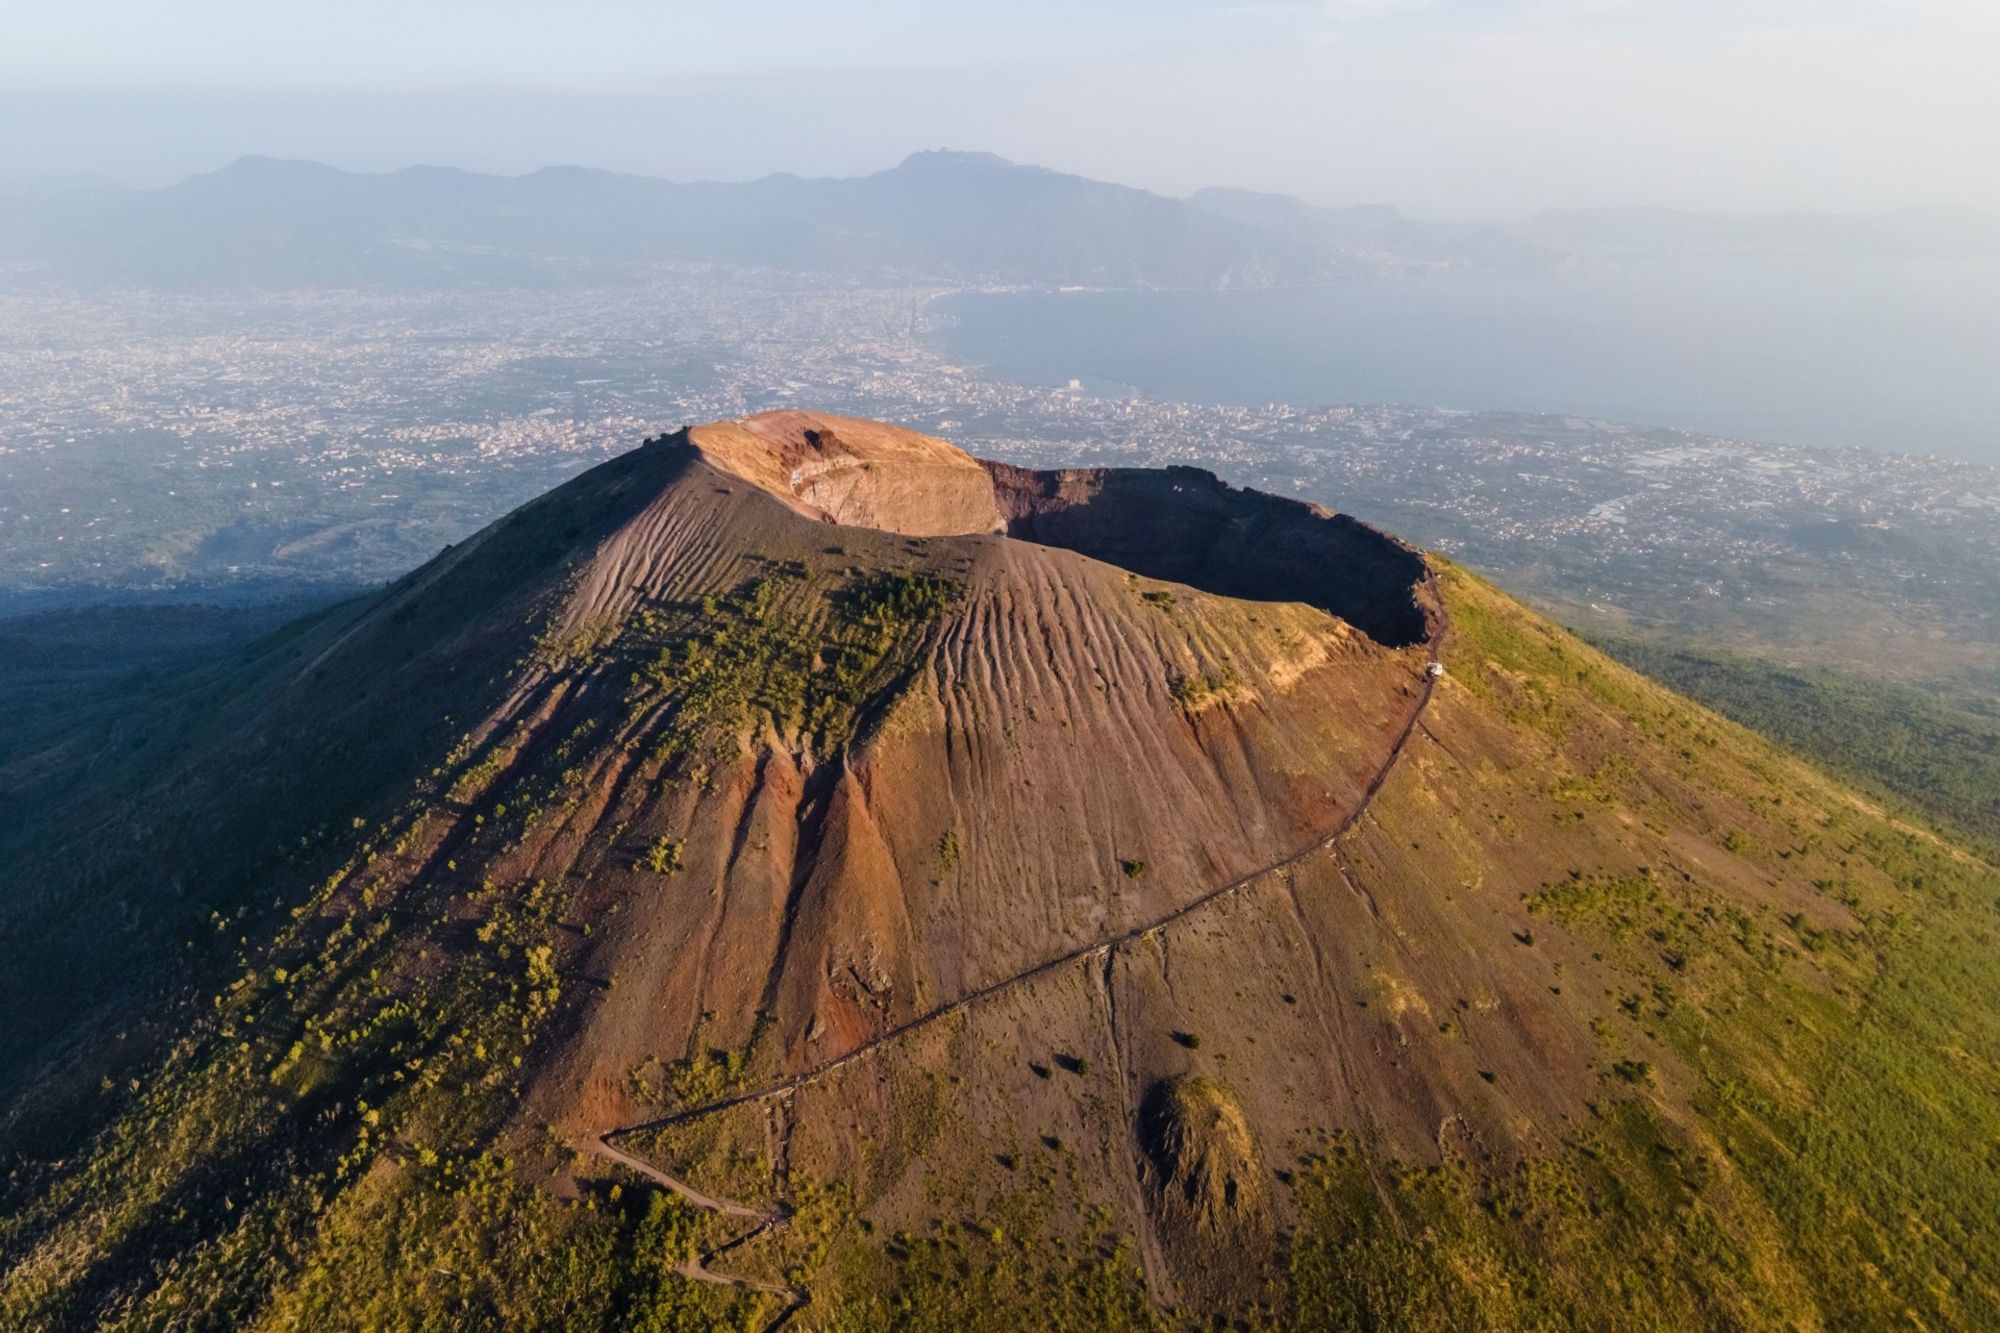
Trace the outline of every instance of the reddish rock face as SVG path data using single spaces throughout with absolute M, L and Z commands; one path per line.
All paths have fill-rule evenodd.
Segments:
M 992 533 L 1002 528 L 991 485 L 977 461 L 943 440 L 884 424 L 817 413 L 776 410 L 744 419 L 691 427 L 685 436 L 711 464 L 745 478 L 800 512 L 830 522 L 916 536 Z
M 664 484 L 582 564 L 554 618 L 562 634 L 615 641 L 629 623 L 666 607 L 729 606 L 732 591 L 783 568 L 787 615 L 818 636 L 853 588 L 881 577 L 932 580 L 952 591 L 937 616 L 903 627 L 837 741 L 774 714 L 730 737 L 694 785 L 640 759 L 679 718 L 671 706 L 623 732 L 591 784 L 601 795 L 509 873 L 586 876 L 608 903 L 628 893 L 645 906 L 593 934 L 594 966 L 622 980 L 591 1012 L 566 1064 L 539 1088 L 548 1118 L 602 1131 L 603 1098 L 632 1067 L 704 1044 L 755 1050 L 769 1078 L 822 1067 L 973 996 L 1089 951 L 1281 862 L 1351 820 L 1420 699 L 1436 603 L 1421 556 L 1383 533 L 1312 507 L 1230 488 L 1194 469 L 1034 472 L 976 461 L 942 440 L 876 423 L 787 411 L 689 429 L 647 450 Z M 604 847 L 663 835 L 685 836 L 689 893 L 658 895 Z M 535 726 L 556 735 L 591 718 L 588 687 Z

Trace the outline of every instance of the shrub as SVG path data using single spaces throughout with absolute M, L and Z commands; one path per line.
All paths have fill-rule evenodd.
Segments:
M 683 868 L 683 843 L 679 840 L 662 837 L 656 839 L 649 847 L 644 858 L 644 867 L 656 874 L 672 874 Z

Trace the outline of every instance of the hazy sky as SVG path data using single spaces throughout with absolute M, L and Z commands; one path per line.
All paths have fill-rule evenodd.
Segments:
M 1283 190 L 1328 203 L 1391 201 L 1428 217 L 1516 215 L 1544 207 L 1644 203 L 1736 210 L 1819 208 L 1858 212 L 1964 202 L 2000 211 L 2000 0 L 1320 0 L 1316 3 L 1209 3 L 1193 0 L 1014 0 L 946 5 L 933 0 L 743 0 L 705 5 L 662 0 L 402 0 L 310 5 L 283 0 L 15 0 L 0 49 L 0 175 L 84 172 L 155 183 L 256 152 L 378 170 L 423 161 L 510 172 L 572 162 L 685 178 L 742 178 L 777 170 L 840 175 L 883 168 L 917 147 L 966 147 L 1175 193 L 1214 183 Z

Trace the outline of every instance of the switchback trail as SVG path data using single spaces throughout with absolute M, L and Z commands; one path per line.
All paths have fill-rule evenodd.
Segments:
M 1434 574 L 1427 572 L 1422 584 L 1433 592 L 1436 618 L 1418 699 L 1355 807 L 1332 830 L 1290 854 L 1206 892 L 1172 911 L 1112 937 L 1072 950 L 975 989 L 886 1030 L 842 1054 L 809 1067 L 780 1081 L 634 1125 L 609 1130 L 584 1145 L 590 1150 L 668 1188 L 698 1208 L 757 1221 L 758 1226 L 683 1267 L 683 1275 L 711 1283 L 740 1286 L 786 1294 L 793 1301 L 770 1327 L 777 1328 L 810 1299 L 804 1290 L 734 1278 L 706 1270 L 704 1260 L 790 1220 L 788 1209 L 766 1212 L 726 1200 L 713 1199 L 683 1181 L 614 1147 L 611 1141 L 632 1134 L 674 1127 L 712 1114 L 791 1093 L 857 1061 L 915 1031 L 1068 965 L 1103 955 L 1107 963 L 1120 947 L 1165 929 L 1271 875 L 1290 869 L 1332 845 L 1357 825 L 1392 772 L 1429 705 L 1442 669 L 1442 650 L 1447 628 Z
M 709 1251 L 696 1253 L 673 1269 L 682 1278 L 709 1284 L 760 1291 L 784 1297 L 787 1303 L 766 1331 L 777 1329 L 809 1301 L 806 1291 L 782 1282 L 770 1282 L 716 1272 L 707 1265 L 719 1253 L 737 1247 L 788 1221 L 791 1214 L 782 1207 L 764 1212 L 733 1201 L 715 1198 L 645 1161 L 625 1153 L 610 1144 L 604 1136 L 585 1142 L 586 1149 L 675 1193 L 695 1207 L 718 1214 L 755 1220 L 756 1225 Z
M 599 1155 L 649 1178 L 673 1191 L 698 1208 L 729 1216 L 740 1217 L 767 1224 L 781 1219 L 785 1214 L 780 1210 L 765 1211 L 727 1200 L 711 1197 L 685 1182 L 662 1171 L 651 1164 L 625 1153 L 602 1139 L 597 1139 L 586 1146 Z

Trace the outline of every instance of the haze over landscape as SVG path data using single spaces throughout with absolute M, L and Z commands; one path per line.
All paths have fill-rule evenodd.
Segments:
M 80 4 L 15 14 L 0 60 L 0 996 L 0 1328 L 1972 1328 L 2000 1321 L 2000 91 L 2000 16 L 1955 0 L 1324 0 L 1301 4 L 694 6 Z
M 922 4 L 909 0 L 867 0 L 832 11 L 804 0 L 780 0 L 756 12 L 590 0 L 566 10 L 448 0 L 415 8 L 371 0 L 323 12 L 210 0 L 164 9 L 130 0 L 24 7 L 0 64 L 0 175 L 88 174 L 159 185 L 252 151 L 379 171 L 424 161 L 512 175 L 566 162 L 679 179 L 743 180 L 769 172 L 853 176 L 888 167 L 914 147 L 957 144 L 1179 196 L 1216 184 L 1295 194 L 1325 206 L 1394 201 L 1422 218 L 1501 219 L 1553 208 L 1647 205 L 1744 213 L 2000 206 L 1992 129 L 2000 117 L 1990 71 L 2000 20 L 1978 0 L 1322 0 L 1226 5 L 1203 0 Z

